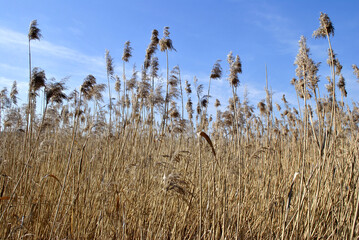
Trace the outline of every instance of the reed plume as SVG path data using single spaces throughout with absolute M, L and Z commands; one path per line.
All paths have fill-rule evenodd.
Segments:
M 343 75 L 340 75 L 339 80 L 337 84 L 338 87 L 341 92 L 342 98 L 342 103 L 343 101 L 343 97 L 347 97 L 347 92 L 345 87 L 346 85 L 345 79 L 344 79 Z
M 357 65 L 353 64 L 352 66 L 354 75 L 357 77 L 357 81 L 359 82 L 359 67 L 358 69 Z
M 114 72 L 113 62 L 113 58 L 110 55 L 109 50 L 106 49 L 105 53 L 106 65 L 107 75 L 108 85 L 109 103 L 109 135 L 111 135 L 112 131 L 112 102 L 111 93 L 110 78 L 113 78 Z
M 64 92 L 65 88 L 66 89 L 65 85 L 65 81 L 62 81 L 58 82 L 52 82 L 46 85 L 45 88 L 45 92 L 46 104 L 49 104 L 50 101 L 53 102 L 62 104 L 63 100 L 67 99 L 67 95 Z
M 8 96 L 7 97 L 8 91 L 6 87 L 4 87 L 0 92 L 0 133 L 2 129 L 2 113 L 5 108 L 9 105 L 10 105 L 10 100 Z
M 130 46 L 131 42 L 130 41 L 126 41 L 124 45 L 123 56 L 122 55 L 123 65 L 123 74 L 124 90 L 124 94 L 125 102 L 127 103 L 127 88 L 126 84 L 127 80 L 126 81 L 125 64 L 127 62 L 129 62 L 129 60 L 132 56 L 132 47 Z M 124 116 L 124 127 L 126 126 L 127 120 L 127 111 L 125 115 L 125 107 L 123 107 L 122 115 Z M 129 104 L 124 104 L 124 106 L 129 106 L 127 105 Z
M 220 61 L 222 60 L 217 60 L 213 66 L 211 72 L 209 80 L 208 89 L 207 97 L 206 101 L 207 103 L 205 109 L 205 114 L 207 114 L 207 109 L 209 102 L 210 94 L 211 80 L 220 79 L 222 75 L 222 68 L 220 64 Z
M 155 102 L 157 101 L 154 101 L 155 97 L 158 94 L 155 94 L 155 79 L 158 78 L 159 65 L 158 58 L 156 57 L 151 57 L 150 68 L 150 76 L 152 83 L 151 82 L 152 90 L 151 88 L 152 96 L 153 101 L 151 101 L 151 128 L 153 127 L 154 117 L 154 110 Z
M 93 89 L 96 83 L 96 79 L 93 75 L 89 74 L 84 80 L 83 83 L 80 88 L 80 91 L 83 97 L 87 100 L 91 100 L 93 96 Z
M 166 121 L 168 112 L 168 105 L 169 77 L 169 72 L 168 55 L 168 51 L 176 50 L 173 46 L 172 41 L 169 36 L 170 35 L 169 28 L 170 27 L 164 27 L 163 36 L 159 41 L 160 50 L 163 52 L 166 52 L 166 83 L 167 81 L 166 87 L 165 104 L 164 109 L 164 113 L 162 123 L 162 131 L 163 131 L 166 125 Z
M 10 94 L 10 98 L 12 102 L 12 104 L 17 105 L 17 101 L 18 99 L 17 95 L 18 95 L 17 83 L 18 82 L 14 81 L 12 86 Z
M 30 141 L 31 137 L 32 133 L 28 134 L 29 130 L 32 129 L 32 121 L 34 117 L 32 116 L 31 115 L 33 107 L 33 99 L 32 97 L 34 93 L 33 94 L 33 89 L 31 88 L 32 82 L 32 75 L 31 48 L 31 40 L 40 40 L 42 37 L 41 31 L 38 27 L 38 25 L 37 20 L 33 20 L 30 24 L 28 35 L 29 57 L 29 81 L 28 102 L 28 106 L 26 116 L 26 131 L 25 140 L 28 136 Z
M 313 32 L 313 37 L 318 38 L 327 38 L 329 47 L 328 52 L 329 58 L 327 62 L 331 68 L 331 72 L 332 78 L 330 81 L 332 85 L 331 87 L 332 91 L 332 101 L 331 120 L 331 124 L 330 128 L 334 127 L 333 128 L 335 134 L 336 132 L 336 116 L 335 112 L 336 108 L 336 84 L 335 75 L 339 73 L 340 73 L 341 67 L 335 56 L 331 43 L 330 36 L 334 38 L 334 27 L 330 19 L 327 14 L 321 12 L 319 20 L 320 24 L 319 28 Z M 336 72 L 335 67 L 337 67 L 337 71 Z M 338 71 L 339 67 L 340 69 L 338 73 Z
M 64 100 L 68 98 L 64 91 L 66 89 L 65 84 L 66 79 L 63 80 L 58 82 L 55 82 L 55 78 L 51 80 L 53 81 L 45 85 L 45 106 L 41 123 L 39 129 L 38 137 L 40 136 L 39 134 L 41 131 L 44 125 L 45 119 L 47 112 L 48 106 L 50 102 L 53 103 L 62 104 Z
M 334 27 L 330 19 L 326 13 L 321 12 L 320 15 L 319 21 L 320 23 L 320 27 L 316 30 L 313 33 L 313 37 L 318 38 L 326 38 L 330 36 L 334 36 Z
M 152 32 L 151 41 L 147 49 L 146 50 L 146 54 L 144 64 L 144 68 L 147 70 L 150 66 L 151 64 L 151 60 L 154 53 L 156 52 L 158 44 L 159 44 L 158 32 L 155 28 Z

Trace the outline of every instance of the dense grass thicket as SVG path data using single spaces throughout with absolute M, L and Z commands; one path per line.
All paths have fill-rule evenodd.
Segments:
M 47 79 L 44 70 L 31 66 L 31 42 L 42 38 L 36 21 L 31 22 L 29 32 L 29 89 L 27 103 L 18 108 L 16 81 L 9 94 L 5 88 L 0 93 L 0 238 L 5 239 L 280 239 L 353 239 L 359 236 L 358 223 L 359 199 L 358 176 L 359 109 L 357 103 L 347 104 L 344 78 L 341 73 L 342 67 L 331 45 L 331 40 L 334 36 L 334 28 L 328 16 L 322 12 L 319 26 L 312 37 L 328 39 L 328 63 L 319 67 L 331 69 L 326 89 L 319 91 L 318 64 L 311 59 L 305 36 L 301 38 L 295 64 L 297 68 L 292 82 L 299 101 L 296 107 L 289 105 L 284 95 L 280 104 L 272 104 L 272 93 L 266 85 L 266 99 L 258 103 L 256 111 L 245 96 L 237 96 L 242 68 L 240 58 L 229 53 L 227 63 L 215 62 L 207 85 L 182 80 L 179 66 L 169 69 L 170 57 L 174 49 L 168 26 L 164 30 L 162 39 L 154 29 L 139 75 L 135 68 L 132 74 L 125 71 L 132 54 L 131 42 L 125 43 L 122 59 L 123 67 L 122 77 L 115 74 L 111 54 L 106 49 L 107 84 L 98 84 L 94 75 L 88 75 L 79 89 L 66 93 L 66 80 Z M 233 93 L 226 106 L 222 107 L 220 101 L 211 99 L 211 81 L 225 77 Z M 156 54 L 167 54 L 165 85 L 159 84 L 159 64 Z M 209 104 L 214 104 L 217 109 L 216 117 L 209 116 L 207 109 Z M 221 64 L 229 67 L 229 76 L 223 76 Z M 359 69 L 353 64 L 354 73 L 359 80 Z M 108 94 L 109 101 L 103 102 L 103 94 Z

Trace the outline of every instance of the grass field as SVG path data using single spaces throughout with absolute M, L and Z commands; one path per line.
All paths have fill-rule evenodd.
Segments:
M 28 101 L 24 109 L 16 106 L 16 83 L 9 95 L 4 89 L 1 93 L 0 175 L 0 238 L 5 239 L 354 239 L 359 236 L 357 222 L 359 208 L 358 169 L 358 136 L 359 110 L 356 102 L 348 105 L 346 99 L 345 81 L 341 74 L 341 65 L 332 48 L 330 40 L 334 37 L 334 29 L 328 15 L 321 14 L 319 28 L 314 32 L 313 37 L 327 38 L 329 45 L 328 64 L 320 66 L 331 70 L 326 88 L 320 92 L 318 86 L 318 65 L 309 56 L 309 49 L 303 36 L 299 42 L 299 50 L 295 63 L 297 67 L 292 84 L 298 98 L 298 105 L 294 107 L 288 104 L 284 95 L 281 103 L 272 103 L 272 93 L 266 85 L 266 99 L 258 103 L 256 110 L 245 96 L 237 96 L 242 65 L 239 56 L 228 54 L 229 76 L 223 76 L 220 61 L 214 64 L 208 85 L 182 81 L 180 67 L 169 69 L 168 58 L 174 49 L 168 28 L 164 29 L 163 37 L 159 38 L 158 30 L 153 31 L 140 78 L 125 72 L 125 67 L 131 56 L 131 42 L 126 42 L 122 59 L 124 73 L 118 77 L 114 72 L 110 52 L 106 51 L 107 84 L 98 84 L 94 76 L 88 74 L 80 89 L 65 95 L 65 81 L 49 81 L 43 70 L 31 67 L 31 42 L 42 37 L 36 21 L 31 22 L 29 33 L 29 86 Z M 225 77 L 233 94 L 223 112 L 219 101 L 211 100 L 211 81 Z M 155 54 L 167 54 L 167 73 L 164 87 L 157 83 L 159 64 Z M 218 113 L 213 118 L 208 115 L 208 104 L 215 104 Z M 103 108 L 103 94 L 108 94 L 109 104 Z M 354 73 L 359 80 L 359 69 L 353 64 Z M 44 104 L 41 108 L 38 101 L 42 96 Z

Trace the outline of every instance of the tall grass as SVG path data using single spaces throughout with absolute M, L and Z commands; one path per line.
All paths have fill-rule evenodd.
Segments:
M 113 70 L 111 57 L 106 54 L 108 87 L 110 91 L 110 79 L 115 76 L 118 102 L 110 102 L 109 110 L 100 106 L 105 84 L 97 84 L 94 76 L 88 75 L 79 89 L 66 96 L 64 82 L 48 82 L 43 71 L 36 68 L 32 71 L 30 92 L 45 87 L 46 103 L 42 118 L 34 117 L 33 127 L 36 138 L 29 138 L 27 124 L 30 118 L 25 114 L 35 101 L 30 101 L 24 109 L 12 104 L 4 104 L 8 92 L 3 91 L 1 96 L 2 130 L 0 137 L 0 237 L 6 239 L 155 239 L 351 239 L 358 238 L 359 189 L 358 184 L 358 138 L 359 110 L 357 102 L 347 105 L 344 79 L 340 79 L 338 85 L 342 95 L 341 102 L 335 99 L 335 76 L 341 76 L 341 65 L 330 44 L 328 64 L 332 71 L 326 91 L 319 92 L 317 72 L 320 66 L 310 59 L 309 48 L 304 37 L 300 39 L 296 65 L 296 78 L 292 81 L 301 106 L 290 106 L 284 95 L 276 111 L 272 106 L 272 93 L 266 83 L 266 99 L 258 103 L 257 112 L 245 95 L 242 102 L 237 94 L 242 66 L 239 57 L 228 56 L 229 67 L 228 86 L 233 92 L 228 104 L 223 112 L 217 99 L 214 104 L 217 109 L 216 119 L 207 116 L 210 88 L 210 82 L 207 95 L 201 96 L 204 86 L 195 82 L 197 100 L 197 113 L 193 109 L 191 82 L 185 82 L 187 119 L 183 112 L 183 98 L 180 71 L 178 65 L 169 73 L 168 52 L 173 46 L 165 27 L 164 37 L 159 41 L 157 29 L 153 31 L 150 45 L 147 50 L 140 82 L 135 74 L 128 82 L 123 70 L 123 94 L 121 98 L 121 81 Z M 157 83 L 159 64 L 154 53 L 162 40 L 161 50 L 166 52 L 166 91 L 163 97 L 162 85 Z M 314 36 L 334 36 L 334 29 L 328 16 L 321 14 L 319 27 Z M 222 77 L 222 69 L 217 60 L 209 80 Z M 123 68 L 131 56 L 130 42 L 126 42 L 123 58 Z M 359 78 L 359 68 L 353 64 L 354 74 Z M 182 111 L 178 111 L 177 102 L 181 96 Z M 12 91 L 11 99 L 16 99 L 17 91 Z M 94 100 L 95 111 L 88 106 Z M 24 147 L 24 139 L 32 141 Z M 117 128 L 113 135 L 112 126 Z

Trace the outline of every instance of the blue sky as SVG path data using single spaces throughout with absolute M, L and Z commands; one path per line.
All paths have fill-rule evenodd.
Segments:
M 212 104 L 217 97 L 225 106 L 231 93 L 226 77 L 228 73 L 227 54 L 231 51 L 241 57 L 243 73 L 240 77 L 241 85 L 239 91 L 241 98 L 245 87 L 248 91 L 250 103 L 255 106 L 265 95 L 264 91 L 265 81 L 265 64 L 267 64 L 269 83 L 274 92 L 274 102 L 278 102 L 284 93 L 292 104 L 296 104 L 295 92 L 289 81 L 295 76 L 294 60 L 298 50 L 298 42 L 301 35 L 307 37 L 313 60 L 322 63 L 320 71 L 322 85 L 326 83 L 325 76 L 329 75 L 329 69 L 326 64 L 327 52 L 327 41 L 323 39 L 312 39 L 312 32 L 318 28 L 320 11 L 327 13 L 333 22 L 335 29 L 335 35 L 332 41 L 333 48 L 343 66 L 343 74 L 347 82 L 348 101 L 358 101 L 359 86 L 352 72 L 351 64 L 359 64 L 359 48 L 358 44 L 359 34 L 359 1 L 280 1 L 204 0 L 161 1 L 157 0 L 105 1 L 71 1 L 67 0 L 59 1 L 46 0 L 40 1 L 0 0 L 0 89 L 6 87 L 10 90 L 12 82 L 17 80 L 20 91 L 20 101 L 25 99 L 28 82 L 28 57 L 27 34 L 30 21 L 37 18 L 43 37 L 40 41 L 32 41 L 32 65 L 44 69 L 48 78 L 54 77 L 59 80 L 70 75 L 67 85 L 71 89 L 77 88 L 88 74 L 93 74 L 99 82 L 106 83 L 105 60 L 105 49 L 109 49 L 111 55 L 114 59 L 115 71 L 118 75 L 122 75 L 122 56 L 124 43 L 129 39 L 134 51 L 126 70 L 129 78 L 134 63 L 140 69 L 150 40 L 152 29 L 158 29 L 162 38 L 163 27 L 169 26 L 174 46 L 178 52 L 170 52 L 169 59 L 170 67 L 180 65 L 183 80 L 189 80 L 192 84 L 194 75 L 207 87 L 209 74 L 213 65 L 217 59 L 221 59 L 224 72 L 222 79 L 214 82 L 211 88 Z M 165 55 L 158 51 L 161 69 L 165 69 Z

